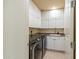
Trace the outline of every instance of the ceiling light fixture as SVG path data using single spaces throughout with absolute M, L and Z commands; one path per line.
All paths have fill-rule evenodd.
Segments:
M 52 9 L 56 9 L 55 5 L 53 8 L 52 6 Z

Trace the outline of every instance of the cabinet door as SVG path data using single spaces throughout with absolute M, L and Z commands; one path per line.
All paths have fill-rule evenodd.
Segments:
M 42 12 L 42 17 L 41 24 L 43 25 L 40 25 L 44 28 L 48 28 L 48 20 L 49 16 L 48 18 L 48 12 L 44 12 L 46 11 Z
M 55 18 L 56 22 L 56 28 L 64 28 L 64 11 L 62 10 L 60 10 L 59 14 L 58 12 L 58 17 Z
M 55 28 L 55 19 L 53 18 L 49 18 L 49 22 L 48 20 L 49 24 L 48 27 L 51 28 Z
M 30 4 L 29 9 L 29 27 L 36 27 L 37 28 L 41 27 L 41 11 L 40 11 L 38 7 L 37 9 L 37 6 L 32 2 L 30 2 L 29 6 Z
M 55 21 L 56 25 L 56 28 L 64 28 L 64 18 L 63 20 L 61 16 L 60 18 L 57 18 L 55 19 L 56 23 Z
M 42 25 L 40 25 L 44 28 L 48 28 L 48 20 L 46 19 L 42 19 Z
M 55 42 L 54 37 L 47 36 L 47 41 L 46 39 L 47 43 L 47 47 L 45 48 L 50 49 L 54 49 L 55 47 Z
M 55 44 L 55 50 L 65 51 L 65 42 L 64 37 L 56 37 Z

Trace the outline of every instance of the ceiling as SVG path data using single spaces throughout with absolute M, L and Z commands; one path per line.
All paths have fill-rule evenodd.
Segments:
M 65 0 L 33 0 L 33 1 L 37 6 L 37 7 L 41 9 L 39 10 L 46 10 L 57 9 L 64 8 L 65 2 Z

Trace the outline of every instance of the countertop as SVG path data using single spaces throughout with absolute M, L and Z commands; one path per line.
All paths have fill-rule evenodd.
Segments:
M 46 35 L 50 36 L 48 35 L 53 36 L 59 36 L 57 37 L 61 36 L 65 36 L 65 34 L 63 33 L 38 33 L 30 35 L 29 36 L 29 40 L 31 41 L 35 39 L 40 38 L 43 36 L 48 36 Z
M 29 35 L 29 40 L 33 40 L 39 38 L 40 38 L 47 35 L 48 34 L 42 33 L 35 33 L 37 34 Z

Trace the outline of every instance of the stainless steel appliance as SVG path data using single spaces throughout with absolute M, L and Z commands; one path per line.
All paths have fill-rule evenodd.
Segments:
M 31 37 L 30 39 L 31 39 L 29 43 L 30 43 L 29 46 L 29 59 L 42 59 L 45 53 L 45 50 L 44 49 L 46 45 L 46 38 L 44 34 L 40 34 L 32 36 Z
M 42 48 L 41 44 L 40 46 L 41 42 L 40 38 L 36 38 L 38 39 L 33 40 L 31 44 L 29 49 L 30 51 L 29 50 L 30 54 L 29 58 L 32 59 L 36 59 L 40 58 L 41 59 L 42 57 Z

